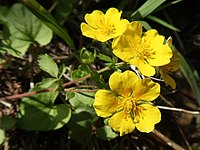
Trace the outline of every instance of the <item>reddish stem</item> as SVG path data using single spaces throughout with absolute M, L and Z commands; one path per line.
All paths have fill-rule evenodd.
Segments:
M 21 99 L 22 97 L 26 97 L 41 93 L 49 92 L 55 90 L 54 88 L 47 88 L 49 89 L 44 89 L 37 91 L 33 91 L 25 93 L 13 95 L 1 98 L 0 97 L 0 101 L 5 101 L 13 99 Z M 76 80 L 71 81 L 66 83 L 61 86 L 64 87 L 65 87 L 73 84 L 77 82 L 82 81 L 92 76 L 90 75 L 90 74 L 83 77 Z

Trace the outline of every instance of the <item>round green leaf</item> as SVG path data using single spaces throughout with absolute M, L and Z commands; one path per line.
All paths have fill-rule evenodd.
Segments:
M 11 36 L 12 36 L 23 41 L 28 41 L 32 42 L 37 41 L 39 44 L 44 45 L 48 44 L 52 38 L 52 31 L 37 18 L 29 11 L 26 7 L 19 3 L 16 3 L 11 7 L 7 17 L 7 25 L 9 29 Z
M 96 131 L 97 137 L 99 137 L 101 139 L 105 140 L 109 140 L 114 138 L 118 136 L 119 136 L 119 134 L 113 131 L 110 126 L 103 126 L 105 127 L 97 128 Z
M 4 142 L 5 138 L 5 130 L 0 129 L 0 145 Z
M 71 110 L 68 104 L 59 104 L 55 105 L 54 102 L 58 95 L 58 94 L 57 90 L 56 92 L 48 92 L 34 95 L 30 97 L 23 98 L 20 104 L 20 114 L 18 122 L 17 122 L 19 127 L 26 130 L 39 130 L 43 131 L 52 130 L 60 128 L 68 122 L 71 116 Z M 30 91 L 36 91 L 40 90 L 40 88 L 36 86 Z
M 37 106 L 26 104 L 28 103 L 24 103 L 20 105 L 25 105 L 23 106 L 24 110 L 24 115 L 22 115 L 18 122 L 18 126 L 23 129 L 28 130 L 38 130 L 42 131 L 53 130 L 60 128 L 68 122 L 71 116 L 71 111 L 68 105 L 66 104 L 61 104 L 50 107 L 47 107 L 43 105 L 38 105 L 38 108 Z
M 62 104 L 54 106 L 51 108 L 47 107 L 43 107 L 43 110 L 39 109 L 36 107 L 25 104 L 23 105 L 26 105 L 24 110 L 25 114 L 21 116 L 20 120 L 19 118 L 18 126 L 23 129 L 28 130 L 38 130 L 42 131 L 53 130 L 60 128 L 68 122 L 71 116 L 71 111 L 68 105 L 66 104 Z M 42 108 L 41 105 L 40 108 Z
M 6 130 L 8 130 L 12 128 L 16 123 L 16 119 L 12 117 L 8 116 L 2 116 L 4 117 L 0 118 L 0 128 Z
M 90 93 L 84 92 L 82 93 L 75 93 L 75 96 L 69 100 L 69 101 L 73 108 L 74 109 L 73 114 L 68 124 L 67 123 L 68 128 L 72 131 L 71 136 L 72 138 L 77 141 L 85 144 L 90 142 L 92 138 L 92 125 L 98 118 L 92 105 L 94 102 L 94 93 Z
M 53 35 L 52 31 L 44 24 L 30 12 L 26 7 L 19 3 L 15 3 L 9 10 L 8 13 L 4 19 L 4 24 L 5 28 L 4 33 L 4 40 L 2 41 L 3 45 L 0 48 L 1 50 L 5 50 L 6 51 L 12 55 L 17 57 L 21 57 L 25 54 L 29 47 L 31 43 L 36 42 L 43 46 L 44 45 L 48 44 L 51 40 Z

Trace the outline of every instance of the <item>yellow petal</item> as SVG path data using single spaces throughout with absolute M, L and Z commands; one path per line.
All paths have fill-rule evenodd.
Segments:
M 123 73 L 115 72 L 110 76 L 109 83 L 111 90 L 115 93 L 124 97 L 126 97 L 130 95 L 133 91 L 133 86 L 134 82 L 138 81 L 139 79 L 135 73 L 131 71 L 126 71 Z
M 153 38 L 152 39 L 152 40 L 150 44 L 150 48 L 156 48 L 162 46 L 164 42 L 164 38 L 165 40 L 164 36 L 158 35 L 157 35 Z
M 150 46 L 151 41 L 152 43 L 153 38 L 155 38 L 158 34 L 157 30 L 153 29 L 150 30 L 149 30 L 144 34 L 143 39 L 143 40 L 145 44 Z
M 144 60 L 141 59 L 137 57 L 137 58 L 134 59 L 129 62 L 131 64 L 137 67 L 142 74 L 146 76 L 153 76 L 155 73 L 155 68 L 153 67 Z
M 92 13 L 88 14 L 85 15 L 85 20 L 88 24 L 90 26 L 94 28 L 98 28 L 104 25 L 105 23 L 105 18 L 103 12 L 102 12 L 98 10 L 94 10 Z
M 123 52 L 124 51 L 123 48 L 127 48 L 128 47 L 129 49 L 129 42 L 123 34 L 122 36 L 118 37 L 113 40 L 112 45 L 113 52 L 116 51 L 122 51 Z
M 113 38 L 115 38 L 122 35 L 126 30 L 129 23 L 129 21 L 125 19 L 123 19 L 116 24 L 114 24 L 115 26 L 115 30 L 113 36 Z
M 140 41 L 140 37 L 131 35 L 123 35 L 113 40 L 112 45 L 113 50 L 116 50 L 120 49 L 118 50 L 122 49 L 123 52 L 123 48 L 133 48 L 134 50 L 134 45 L 139 44 L 135 42 L 138 41 L 138 42 Z M 130 54 L 134 51 L 133 50 L 129 52 Z
M 166 84 L 167 85 L 171 86 L 173 88 L 171 89 L 176 89 L 176 83 L 172 77 L 167 74 L 168 73 L 161 70 L 160 71 L 161 77 L 164 81 Z
M 94 38 L 92 39 L 98 40 L 98 35 L 102 34 L 101 33 L 97 31 L 99 30 L 96 30 L 87 24 L 85 23 L 81 23 L 81 30 L 83 35 L 87 37 Z
M 117 49 L 113 50 L 113 54 L 116 55 L 116 56 L 124 61 L 129 63 L 130 61 L 134 56 L 130 55 L 130 52 L 134 49 L 130 48 L 122 48 L 124 49 L 119 49 L 115 50 Z M 131 54 L 135 55 L 137 53 L 134 52 Z
M 100 34 L 97 34 L 97 40 L 101 42 L 105 42 L 114 37 L 112 35 L 108 36 L 106 36 L 100 32 L 97 32 Z
M 142 39 L 141 38 L 142 30 L 141 23 L 137 22 L 127 23 L 127 22 L 126 20 L 124 24 L 128 25 L 127 26 L 127 30 L 126 31 L 123 35 L 119 37 L 114 39 L 112 43 L 112 46 L 113 50 L 127 48 L 131 48 L 133 49 L 131 52 L 130 50 L 130 55 L 134 50 L 134 49 L 136 45 L 141 44 Z
M 137 119 L 133 121 L 137 122 L 135 124 L 136 127 L 139 131 L 148 133 L 154 130 L 154 128 L 155 124 L 159 123 L 161 120 L 161 114 L 158 108 L 154 106 L 147 104 L 143 104 L 139 106 L 136 107 L 142 111 L 138 113 L 141 114 L 137 117 L 135 118 Z
M 134 51 L 134 48 L 130 47 L 127 46 L 130 44 L 130 43 L 126 41 L 120 41 L 122 45 L 118 45 L 118 46 L 117 48 L 113 47 L 113 54 L 124 61 L 128 63 L 130 63 L 131 60 L 136 56 L 137 52 L 138 51 Z M 123 48 L 123 44 L 124 45 L 127 44 L 125 48 L 125 45 Z M 122 36 L 121 38 L 123 38 Z
M 135 36 L 131 35 L 123 35 L 119 37 L 114 39 L 112 43 L 112 45 L 113 53 L 118 57 L 124 61 L 130 63 L 131 60 L 135 57 L 137 53 L 137 49 L 135 48 L 141 41 L 141 40 L 140 36 L 136 35 Z
M 160 94 L 160 86 L 159 84 L 154 82 L 150 79 L 149 78 L 145 78 L 145 79 L 138 80 L 138 81 L 134 83 L 134 96 L 136 99 L 137 100 L 142 100 L 151 101 L 156 99 Z
M 106 90 L 98 90 L 95 95 L 95 100 L 93 105 L 96 112 L 98 116 L 103 117 L 108 117 L 112 115 L 117 110 L 119 106 L 119 101 L 115 95 L 111 92 Z
M 92 27 L 85 23 L 81 23 L 81 30 L 83 35 L 87 37 L 91 38 L 95 40 L 97 40 L 101 42 L 104 42 L 112 38 L 112 36 L 105 36 L 100 30 L 92 28 Z
M 173 55 L 169 64 L 165 65 L 161 67 L 163 71 L 164 70 L 166 72 L 174 72 L 178 70 L 180 66 L 180 62 L 178 53 L 175 51 L 173 51 Z
M 126 32 L 123 34 L 129 35 L 133 35 L 138 34 L 141 38 L 142 32 L 142 26 L 141 22 L 135 21 L 130 23 L 129 22 Z
M 114 39 L 112 43 L 113 53 L 118 57 L 124 61 L 130 63 L 136 56 L 138 52 L 138 49 L 140 49 L 140 46 L 142 41 L 141 37 L 142 31 L 142 26 L 140 22 L 132 22 L 128 24 L 128 28 L 127 29 L 123 35 L 119 37 Z
M 155 73 L 155 68 L 148 64 L 148 63 L 141 60 L 138 67 L 142 74 L 146 76 L 153 76 Z
M 120 21 L 121 16 L 122 12 L 121 10 L 119 13 L 118 9 L 114 8 L 109 8 L 106 12 L 105 17 L 106 23 L 109 24 L 114 24 L 115 25 L 119 23 Z
M 124 136 L 122 135 L 130 133 L 135 129 L 135 126 L 133 122 L 133 121 L 130 116 L 128 116 L 122 111 L 120 112 L 119 112 L 113 115 L 109 120 L 109 124 L 113 130 L 120 132 L 120 136 Z
M 168 64 L 170 62 L 170 58 L 171 58 L 173 54 L 171 49 L 170 47 L 166 45 L 163 45 L 154 49 L 155 53 L 156 54 L 154 54 L 152 59 L 148 59 L 147 61 L 148 61 L 150 65 L 155 66 L 162 66 Z

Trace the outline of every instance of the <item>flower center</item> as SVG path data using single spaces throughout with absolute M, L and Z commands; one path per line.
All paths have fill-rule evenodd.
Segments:
M 143 113 L 145 109 L 146 108 L 144 108 L 141 106 L 137 106 L 137 104 L 133 97 L 129 96 L 131 97 L 125 98 L 124 99 L 124 100 L 121 105 L 123 109 L 124 115 L 125 113 L 125 118 L 131 117 L 130 118 L 134 121 L 132 122 L 138 123 L 141 118 L 144 118 L 144 114 Z
M 136 105 L 134 99 L 131 97 L 127 97 L 129 98 L 125 98 L 123 103 L 122 104 L 123 110 L 126 117 L 130 117 L 133 118 L 134 116 L 134 111 L 136 107 Z
M 113 24 L 109 23 L 104 20 L 100 20 L 99 29 L 102 34 L 106 36 L 110 36 L 114 34 L 115 30 L 115 26 Z
M 114 25 L 104 25 L 104 26 L 101 30 L 102 34 L 107 35 L 105 36 L 110 36 L 114 34 L 115 30 L 115 29 Z
M 148 62 L 149 59 L 154 59 L 155 51 L 154 51 L 150 48 L 149 47 L 145 47 L 145 45 L 140 45 L 138 49 L 136 50 L 138 51 L 137 56 L 140 60 L 144 60 L 144 61 Z
M 155 59 L 155 52 L 151 47 L 150 49 L 149 44 L 144 41 L 140 41 L 142 40 L 139 38 L 137 39 L 136 40 L 134 46 L 134 51 L 138 51 L 137 52 L 135 57 L 139 58 L 139 59 L 144 61 L 147 62 L 148 62 L 149 59 Z

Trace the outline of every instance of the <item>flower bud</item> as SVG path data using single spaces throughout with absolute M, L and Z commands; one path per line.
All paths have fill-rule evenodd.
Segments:
M 96 51 L 94 51 L 94 54 L 86 49 L 84 48 L 82 48 L 80 52 L 80 59 L 83 64 L 89 64 L 93 63 L 96 57 Z

